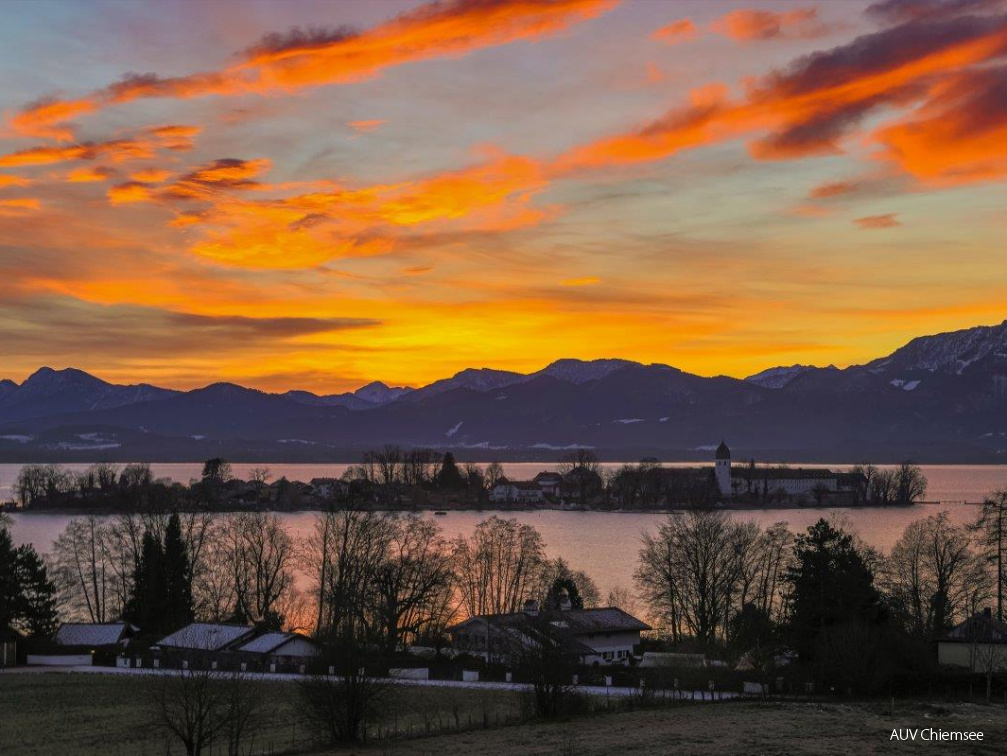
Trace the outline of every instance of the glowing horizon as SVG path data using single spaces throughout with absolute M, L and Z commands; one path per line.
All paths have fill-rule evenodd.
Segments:
M 615 0 L 491 0 L 178 4 L 169 20 L 156 3 L 66 2 L 0 7 L 0 342 L 5 346 L 0 376 L 20 381 L 42 365 L 77 367 L 110 381 L 190 388 L 224 380 L 266 390 L 346 391 L 374 381 L 418 387 L 470 367 L 533 372 L 560 358 L 617 358 L 672 365 L 693 374 L 743 377 L 782 364 L 856 365 L 887 354 L 916 336 L 1002 322 L 1007 316 L 1007 267 L 1002 264 L 1007 138 L 1007 4 L 999 0 L 850 2 L 632 3 Z

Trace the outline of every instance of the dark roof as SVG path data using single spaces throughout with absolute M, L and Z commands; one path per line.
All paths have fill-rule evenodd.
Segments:
M 955 627 L 941 640 L 954 642 L 987 643 L 1007 643 L 1007 624 L 997 620 L 988 612 L 978 612 Z
M 529 622 L 538 618 L 545 618 L 552 623 L 563 622 L 568 630 L 575 635 L 606 632 L 639 631 L 650 630 L 650 626 L 622 610 L 615 607 L 542 611 L 536 618 L 524 612 L 490 615 L 484 615 L 473 617 L 454 627 L 458 627 L 472 620 L 481 620 L 491 625 L 511 627 Z
M 723 440 L 720 444 L 716 450 L 716 459 L 720 460 L 723 459 L 731 459 L 731 454 L 729 448 Z
M 53 639 L 56 644 L 64 646 L 99 647 L 116 645 L 131 631 L 137 630 L 132 626 L 128 626 L 122 622 L 117 623 L 65 623 L 61 624 Z

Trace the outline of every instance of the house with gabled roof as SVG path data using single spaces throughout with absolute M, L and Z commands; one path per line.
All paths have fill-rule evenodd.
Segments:
M 256 634 L 255 628 L 247 625 L 220 623 L 208 623 L 196 622 L 188 625 L 158 641 L 157 647 L 164 650 L 217 652 L 234 649 L 240 645 L 251 640 Z
M 321 647 L 311 639 L 301 634 L 288 632 L 268 632 L 249 641 L 235 649 L 238 653 L 254 655 L 278 662 L 298 662 L 314 658 L 321 654 Z
M 104 649 L 123 649 L 128 644 L 129 640 L 139 632 L 139 628 L 126 622 L 106 623 L 87 623 L 65 622 L 60 625 L 52 641 L 59 646 L 83 650 L 94 651 Z
M 937 640 L 938 661 L 939 665 L 966 668 L 973 672 L 1000 671 L 1007 669 L 1007 624 L 993 617 L 991 609 L 987 608 L 983 611 L 976 613 L 951 629 L 945 636 Z
M 636 646 L 641 642 L 641 632 L 652 629 L 649 625 L 616 607 L 573 609 L 567 600 L 556 610 L 540 610 L 538 601 L 527 601 L 522 612 L 473 616 L 449 629 L 454 649 L 458 652 L 479 656 L 490 662 L 510 663 L 517 650 L 534 643 L 541 623 L 545 622 L 565 638 L 567 647 L 584 664 L 609 665 L 628 664 Z

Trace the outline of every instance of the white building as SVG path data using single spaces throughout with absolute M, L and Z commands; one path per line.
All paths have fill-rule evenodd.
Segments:
M 305 636 L 296 633 L 284 632 L 268 632 L 237 648 L 237 652 L 263 656 L 272 661 L 280 662 L 299 663 L 315 658 L 321 654 L 321 649 L 315 642 Z
M 993 618 L 991 610 L 987 608 L 982 612 L 974 615 L 957 626 L 937 642 L 938 660 L 939 665 L 965 668 L 972 672 L 1002 671 L 1007 668 L 1007 625 Z
M 541 503 L 545 501 L 545 493 L 538 483 L 531 481 L 501 481 L 489 492 L 489 500 L 494 503 L 507 503 L 530 504 Z
M 851 473 L 841 473 L 822 468 L 795 468 L 763 466 L 733 470 L 730 448 L 722 441 L 716 450 L 715 459 L 716 481 L 721 494 L 726 497 L 751 494 L 764 497 L 778 492 L 795 497 L 821 493 L 843 493 L 851 491 L 857 476 Z

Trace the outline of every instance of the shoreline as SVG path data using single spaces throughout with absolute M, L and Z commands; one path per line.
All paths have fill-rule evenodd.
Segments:
M 428 507 L 410 508 L 385 507 L 361 508 L 361 510 L 388 513 L 429 513 L 436 516 L 447 515 L 457 512 L 483 512 L 494 514 L 549 512 L 560 512 L 574 514 L 590 513 L 636 515 L 646 514 L 661 515 L 707 510 L 756 512 L 769 510 L 776 511 L 893 510 L 905 510 L 928 506 L 981 506 L 982 502 L 954 501 L 920 501 L 909 505 L 851 504 L 794 505 L 724 504 L 710 508 L 704 507 L 641 508 L 627 509 L 575 508 L 558 506 L 509 508 L 475 506 L 443 508 Z M 0 508 L 0 513 L 18 515 L 49 515 L 65 517 L 93 515 L 104 516 L 143 514 L 141 510 L 129 510 L 98 508 L 86 510 L 70 508 L 32 509 Z M 231 514 L 245 512 L 265 512 L 273 514 L 304 514 L 323 513 L 330 510 L 323 508 L 302 508 L 296 509 L 247 507 L 249 508 L 204 509 L 180 508 L 179 513 Z

